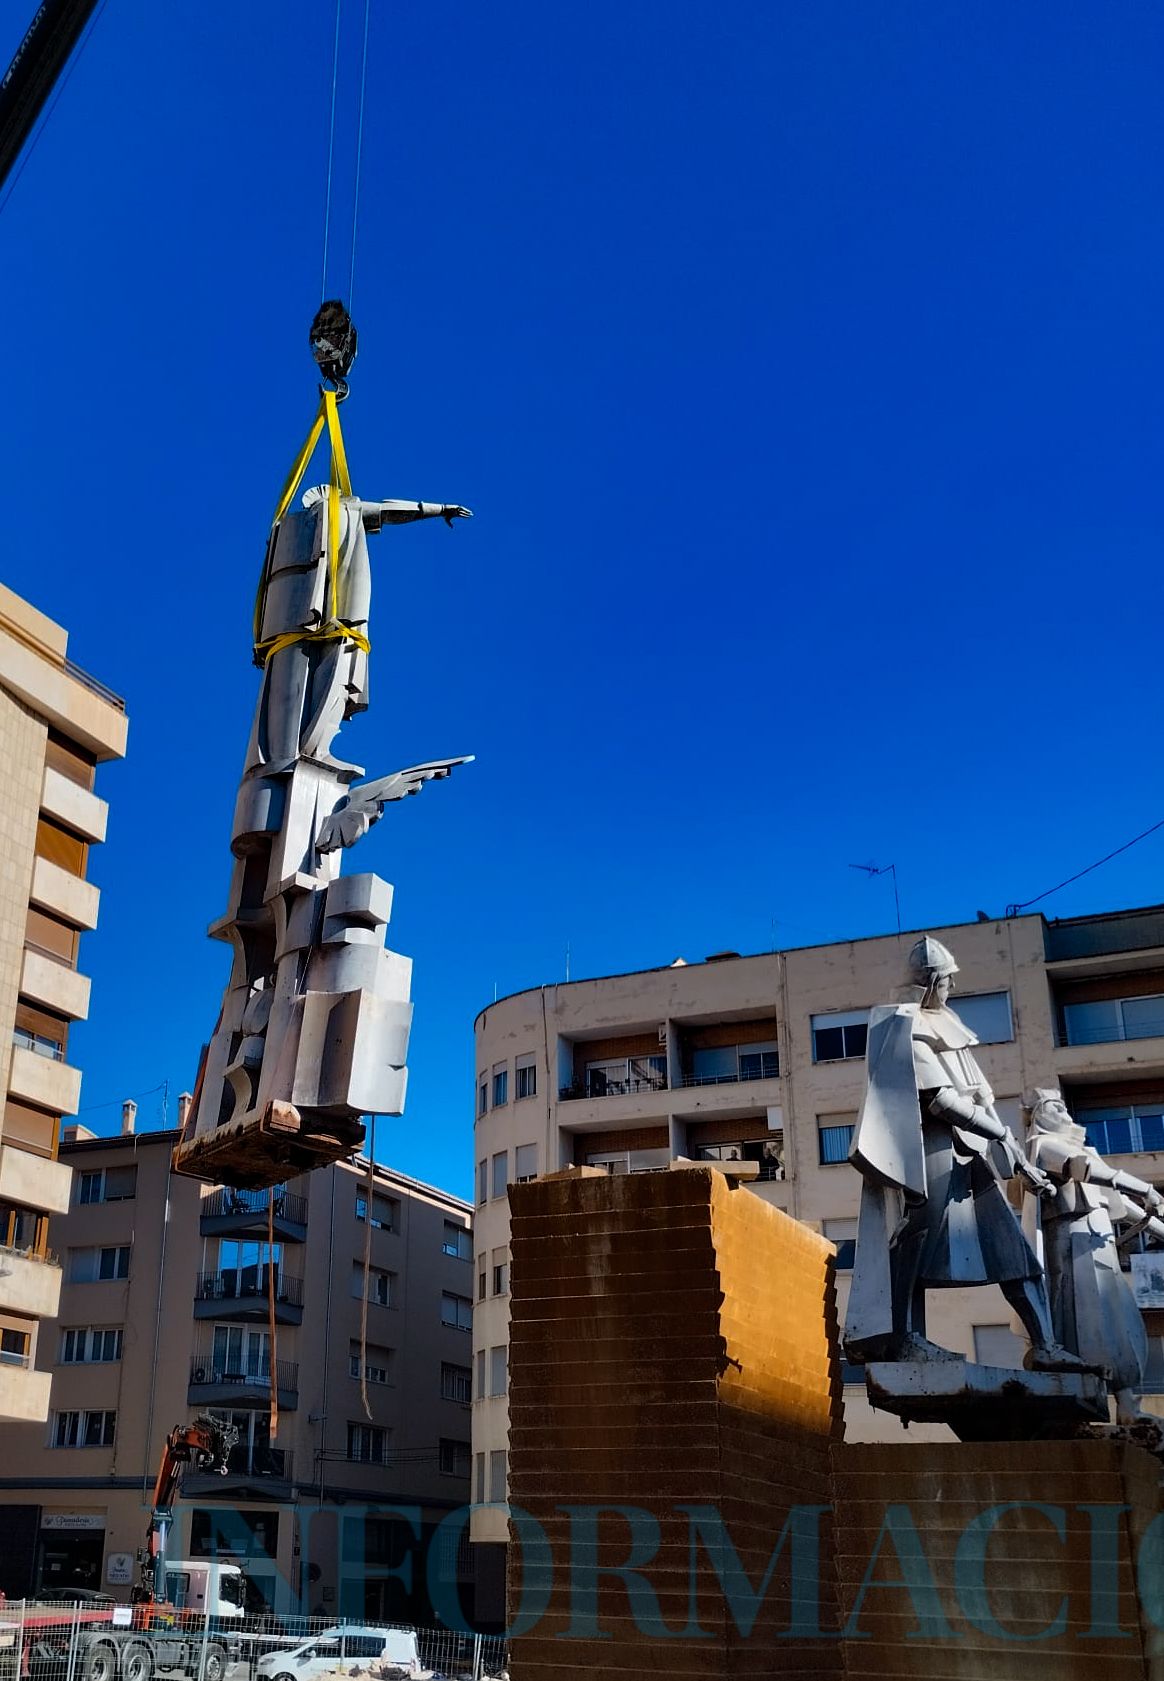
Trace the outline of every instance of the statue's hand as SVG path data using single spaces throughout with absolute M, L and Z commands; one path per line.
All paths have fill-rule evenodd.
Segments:
M 459 505 L 442 505 L 442 515 L 447 525 L 451 526 L 454 518 L 472 518 L 471 510 Z

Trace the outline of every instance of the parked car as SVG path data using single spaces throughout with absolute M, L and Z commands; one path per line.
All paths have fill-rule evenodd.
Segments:
M 421 1669 L 416 1636 L 412 1630 L 351 1625 L 326 1629 L 288 1650 L 269 1652 L 257 1662 L 255 1673 L 259 1681 L 312 1681 L 325 1676 L 352 1676 L 367 1672 L 374 1667 L 379 1673 L 386 1666 L 394 1666 L 406 1674 L 415 1674 Z

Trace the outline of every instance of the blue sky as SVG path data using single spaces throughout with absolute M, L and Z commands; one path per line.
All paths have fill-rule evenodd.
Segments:
M 478 762 L 387 815 L 357 857 L 397 886 L 390 942 L 416 959 L 409 1113 L 379 1125 L 380 1155 L 464 1194 L 471 1188 L 472 1017 L 494 995 L 562 977 L 567 944 L 575 976 L 889 930 L 893 891 L 847 865 L 895 861 L 907 926 L 958 920 L 1028 899 L 1164 815 L 1158 765 L 1164 151 L 1164 15 L 1150 7 L 785 3 L 594 0 L 587 6 L 372 3 L 355 304 L 362 345 L 344 418 L 357 490 L 468 503 L 473 523 L 392 531 L 374 541 L 372 710 L 342 740 L 372 774 L 448 753 L 475 752 Z M 305 331 L 319 299 L 333 8 L 319 0 L 183 7 L 110 0 L 0 216 L 8 401 L 6 582 L 70 628 L 72 655 L 128 698 L 130 757 L 100 776 L 113 821 L 91 869 L 104 894 L 101 927 L 82 944 L 94 1012 L 75 1037 L 87 1124 L 112 1128 L 121 1096 L 190 1084 L 224 981 L 224 953 L 203 935 L 226 901 L 229 818 L 255 693 L 248 616 L 273 500 L 316 403 Z M 329 294 L 346 289 L 362 6 L 344 4 Z M 1061 915 L 1159 899 L 1164 832 L 1045 904 Z M 32 0 L 0 23 L 6 59 Z

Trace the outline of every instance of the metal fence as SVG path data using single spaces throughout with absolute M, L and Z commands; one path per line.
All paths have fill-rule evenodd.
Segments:
M 27 1600 L 0 1605 L 0 1681 L 154 1681 L 154 1676 L 195 1681 L 508 1681 L 508 1654 L 504 1638 L 392 1622 L 371 1616 L 358 1620 L 275 1614 L 227 1617 L 179 1608 L 114 1605 L 97 1596 L 81 1602 Z

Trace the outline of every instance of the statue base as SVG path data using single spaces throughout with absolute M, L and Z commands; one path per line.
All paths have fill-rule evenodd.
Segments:
M 986 1366 L 964 1359 L 922 1362 L 873 1362 L 866 1366 L 866 1388 L 872 1407 L 899 1416 L 904 1422 L 944 1423 L 963 1441 L 994 1441 L 1066 1438 L 1078 1435 L 1082 1426 L 1110 1421 L 1106 1387 L 1098 1375 L 1069 1372 L 1038 1372 Z
M 307 1129 L 298 1110 L 292 1104 L 272 1102 L 261 1115 L 249 1115 L 179 1143 L 173 1151 L 172 1166 L 174 1173 L 241 1189 L 264 1189 L 283 1183 L 288 1179 L 353 1155 L 363 1144 L 366 1130 L 362 1124 L 328 1117 L 325 1130 Z

